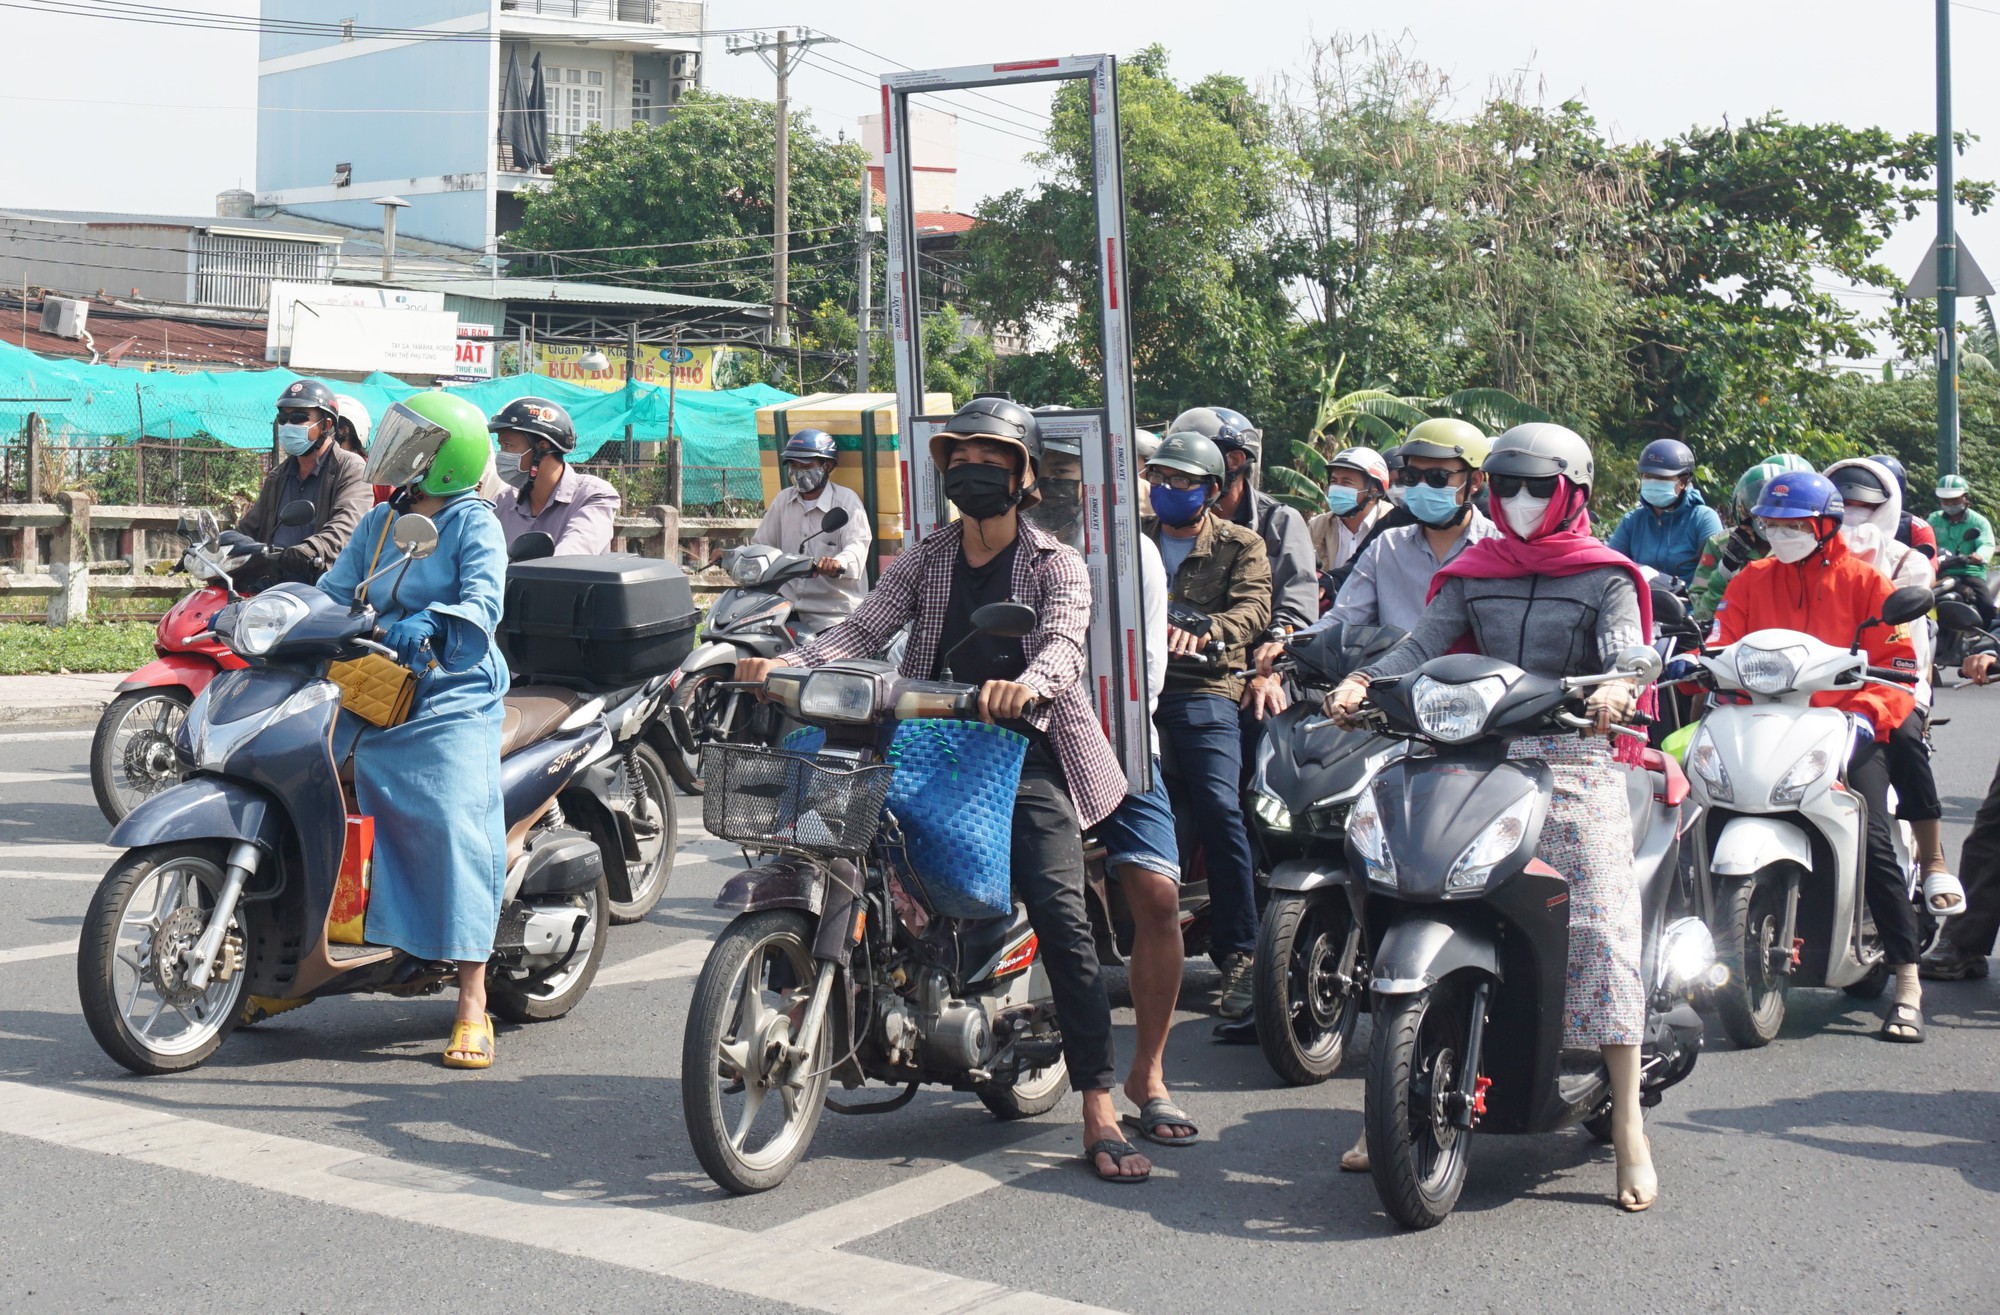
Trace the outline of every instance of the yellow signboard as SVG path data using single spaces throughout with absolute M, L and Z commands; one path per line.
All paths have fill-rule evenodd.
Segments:
M 753 354 L 722 346 L 682 346 L 640 345 L 632 357 L 632 377 L 636 382 L 667 387 L 670 376 L 676 389 L 707 391 L 717 388 L 717 372 L 732 373 L 732 358 Z M 580 361 L 591 349 L 588 345 L 535 343 L 533 373 L 610 392 L 623 387 L 627 376 L 625 347 L 616 344 L 600 348 L 609 361 L 605 370 L 585 370 Z M 755 379 L 754 369 L 741 381 L 725 379 L 721 386 L 728 387 Z

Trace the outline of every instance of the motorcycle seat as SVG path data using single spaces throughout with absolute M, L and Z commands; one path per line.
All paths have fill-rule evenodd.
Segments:
M 501 754 L 503 758 L 545 737 L 594 696 L 560 686 L 544 685 L 524 685 L 513 688 L 505 697 Z

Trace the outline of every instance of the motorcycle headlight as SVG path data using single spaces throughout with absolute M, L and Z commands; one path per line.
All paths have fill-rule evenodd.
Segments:
M 1495 867 L 1515 852 L 1525 836 L 1532 819 L 1538 796 L 1531 794 L 1521 797 L 1490 822 L 1456 859 L 1446 874 L 1445 889 L 1447 893 L 1468 893 L 1483 890 Z
M 1506 683 L 1499 677 L 1487 677 L 1460 684 L 1447 684 L 1425 676 L 1418 679 L 1413 686 L 1411 704 L 1420 729 L 1430 738 L 1447 743 L 1457 743 L 1477 738 L 1493 708 L 1505 693 Z
M 1372 787 L 1361 792 L 1348 816 L 1346 836 L 1360 855 L 1369 881 L 1393 888 L 1397 884 L 1393 856 Z
M 808 677 L 800 694 L 799 704 L 802 719 L 864 724 L 874 719 L 876 682 L 872 677 L 855 672 L 819 671 Z
M 1740 682 L 1745 689 L 1758 694 L 1773 695 L 1784 693 L 1792 688 L 1807 654 L 1803 646 L 1770 649 L 1739 647 L 1735 659 L 1736 672 Z
M 1688 751 L 1686 761 L 1687 769 L 1702 781 L 1711 800 L 1722 803 L 1734 803 L 1733 786 L 1705 722 L 1700 726 Z
M 1833 756 L 1824 747 L 1811 750 L 1797 760 L 1772 789 L 1769 802 L 1774 806 L 1796 805 L 1810 787 L 1824 777 L 1833 761 Z
M 277 705 L 236 720 L 218 723 L 210 717 L 213 705 L 209 695 L 212 685 L 192 705 L 185 725 L 189 750 L 184 756 L 199 770 L 220 771 L 237 748 L 275 722 L 341 698 L 341 688 L 331 681 L 315 680 L 308 683 Z
M 1662 934 L 1658 964 L 1658 987 L 1672 995 L 1684 994 L 1699 986 L 1720 986 L 1727 982 L 1727 969 L 1718 963 L 1711 933 L 1703 921 L 1696 917 L 1683 917 L 1672 922 Z
M 310 615 L 310 610 L 303 601 L 286 593 L 273 591 L 262 594 L 244 604 L 238 615 L 232 639 L 232 648 L 242 656 L 257 657 L 268 653 L 291 628 Z
M 1292 830 L 1293 818 L 1288 806 L 1274 795 L 1262 789 L 1251 791 L 1251 808 L 1258 820 L 1268 829 L 1277 832 L 1288 832 Z

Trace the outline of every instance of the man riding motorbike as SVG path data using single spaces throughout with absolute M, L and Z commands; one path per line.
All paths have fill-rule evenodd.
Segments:
M 280 581 L 314 582 L 341 553 L 372 501 L 362 459 L 334 442 L 339 413 L 334 393 L 317 381 L 300 379 L 287 386 L 276 403 L 276 438 L 285 458 L 264 479 L 256 500 L 221 541 L 226 549 L 255 543 L 274 550 L 238 575 L 238 585 L 252 589 Z M 312 521 L 288 526 L 279 520 L 283 507 L 301 499 L 310 501 L 315 509 Z
M 1626 514 L 1609 538 L 1608 546 L 1639 564 L 1682 581 L 1692 578 L 1705 544 L 1724 529 L 1718 514 L 1706 504 L 1692 482 L 1697 461 L 1691 449 L 1679 440 L 1661 439 L 1648 444 L 1641 452 L 1638 469 L 1642 504 Z
M 1320 572 L 1338 571 L 1351 563 L 1375 524 L 1393 510 L 1386 498 L 1390 477 L 1387 465 L 1379 451 L 1360 445 L 1339 451 L 1328 463 L 1327 511 L 1313 518 L 1308 526 Z
M 816 555 L 814 576 L 784 583 L 778 591 L 793 602 L 798 632 L 809 636 L 838 623 L 852 613 L 867 592 L 867 556 L 872 539 L 870 518 L 858 494 L 831 479 L 838 455 L 834 438 L 823 430 L 805 428 L 787 438 L 780 455 L 781 467 L 789 482 L 772 501 L 750 542 L 797 554 L 808 544 Z M 826 515 L 837 508 L 846 512 L 846 522 L 829 534 L 820 533 Z
M 1961 577 L 1974 584 L 1968 600 L 1982 612 L 1984 623 L 1991 625 L 1994 613 L 1986 579 L 1995 544 L 1993 527 L 1987 518 L 1970 507 L 1971 486 L 1961 475 L 1941 475 L 1934 490 L 1940 508 L 1927 519 L 1937 538 L 1939 556 L 1937 566 L 1940 577 Z
M 1262 433 L 1243 414 L 1224 407 L 1197 407 L 1183 412 L 1170 426 L 1170 433 L 1195 432 L 1209 437 L 1223 455 L 1228 474 L 1213 509 L 1216 516 L 1255 531 L 1265 542 L 1273 593 L 1270 626 L 1275 633 L 1288 633 L 1316 621 L 1319 609 L 1316 563 L 1310 534 L 1304 518 L 1295 510 L 1256 489 L 1256 467 L 1261 458 Z
M 499 440 L 495 474 L 508 486 L 499 493 L 495 506 L 508 546 L 523 534 L 540 530 L 555 540 L 554 556 L 608 553 L 622 499 L 607 481 L 574 470 L 567 462 L 578 441 L 568 410 L 548 399 L 530 396 L 508 403 L 486 426 Z
M 1006 398 L 979 397 L 967 403 L 930 442 L 931 457 L 943 474 L 944 493 L 962 515 L 898 556 L 854 614 L 805 645 L 773 659 L 748 658 L 737 663 L 736 679 L 761 682 L 774 666 L 807 666 L 879 652 L 900 627 L 913 626 L 900 671 L 911 678 L 934 679 L 950 652 L 953 679 L 979 684 L 981 718 L 1021 733 L 1030 741 L 1012 822 L 1013 887 L 1027 909 L 1057 1009 L 1071 1085 L 1083 1095 L 1086 1157 L 1099 1177 L 1116 1182 L 1144 1181 L 1151 1162 L 1121 1136 L 1110 1092 L 1114 1077 L 1110 1013 L 1085 906 L 1082 830 L 1109 815 L 1126 795 L 1125 775 L 1094 713 L 1083 680 L 1092 591 L 1082 557 L 1019 514 L 1040 501 L 1040 435 L 1033 413 Z M 1023 640 L 974 637 L 971 614 L 986 603 L 1013 600 L 1035 608 L 1037 625 Z

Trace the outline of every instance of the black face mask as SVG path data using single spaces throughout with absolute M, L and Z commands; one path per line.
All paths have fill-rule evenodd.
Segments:
M 1083 510 L 1081 493 L 1082 481 L 1066 479 L 1044 479 L 1036 485 L 1042 496 L 1042 502 L 1028 514 L 1040 527 L 1059 537 L 1069 537 L 1080 523 Z
M 945 495 L 964 516 L 977 520 L 986 520 L 1001 516 L 1019 503 L 1023 493 L 1011 491 L 1012 473 L 1002 467 L 968 462 L 946 469 L 943 480 Z

